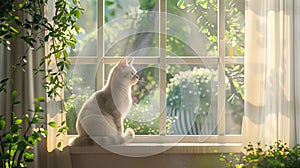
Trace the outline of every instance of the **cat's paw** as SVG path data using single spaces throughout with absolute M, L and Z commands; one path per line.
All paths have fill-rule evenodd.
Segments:
M 125 131 L 125 136 L 127 136 L 133 138 L 135 137 L 135 134 L 133 129 L 131 128 L 127 128 Z

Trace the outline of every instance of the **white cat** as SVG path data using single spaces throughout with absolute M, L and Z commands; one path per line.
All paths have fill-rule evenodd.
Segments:
M 102 90 L 96 92 L 85 102 L 80 111 L 77 119 L 76 128 L 79 135 L 73 142 L 72 145 L 90 145 L 96 142 L 101 145 L 105 145 L 120 144 L 129 142 L 133 140 L 135 135 L 134 131 L 131 129 L 126 129 L 124 134 L 123 120 L 126 115 L 129 111 L 132 103 L 131 92 L 131 86 L 137 84 L 139 77 L 136 73 L 136 71 L 132 65 L 133 59 L 127 62 L 127 58 L 122 58 L 111 70 L 109 74 L 107 83 Z

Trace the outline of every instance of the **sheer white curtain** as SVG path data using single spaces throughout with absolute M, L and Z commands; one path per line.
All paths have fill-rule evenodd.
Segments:
M 38 52 L 33 52 L 29 49 L 29 46 L 19 39 L 12 41 L 9 48 L 2 45 L 0 45 L 0 80 L 7 78 L 11 79 L 7 83 L 6 88 L 8 93 L 0 92 L 0 107 L 1 115 L 4 115 L 7 123 L 9 123 L 12 114 L 11 111 L 12 100 L 11 93 L 15 89 L 17 92 L 17 100 L 21 102 L 21 105 L 16 107 L 14 111 L 17 116 L 21 117 L 25 114 L 31 113 L 28 111 L 34 111 L 34 97 L 38 97 L 43 95 L 42 88 L 40 84 L 42 80 L 42 76 L 38 75 L 34 76 L 33 68 L 34 64 L 38 64 L 37 59 L 34 59 L 34 55 L 38 54 Z M 14 70 L 13 65 L 19 64 L 23 59 L 26 59 L 26 65 L 23 70 L 19 67 Z M 39 155 L 36 155 L 34 162 L 29 164 L 32 167 L 39 167 Z M 35 145 L 33 151 L 36 154 L 41 145 Z
M 299 115 L 299 89 L 295 86 L 299 86 L 299 59 L 296 55 L 295 36 L 294 17 L 298 17 L 294 13 L 296 7 L 294 7 L 296 1 L 292 0 L 246 0 L 246 41 L 245 79 L 246 110 L 245 115 L 246 126 L 244 134 L 246 135 L 245 143 L 252 142 L 252 143 L 261 142 L 264 144 L 273 144 L 274 141 L 281 140 L 292 146 L 299 140 L 299 126 L 296 125 L 300 122 Z
M 294 19 L 294 30 L 295 34 L 294 39 L 295 45 L 293 46 L 297 46 L 294 49 L 294 60 L 295 74 L 294 72 L 295 80 L 295 104 L 296 112 L 295 116 L 296 128 L 295 132 L 296 134 L 296 142 L 299 143 L 300 143 L 300 64 L 299 66 L 300 62 L 300 1 L 296 0 L 295 0 L 294 5 L 295 9 L 294 14 L 295 18 Z

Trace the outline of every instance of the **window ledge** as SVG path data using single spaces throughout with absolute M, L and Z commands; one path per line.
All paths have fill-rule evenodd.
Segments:
M 241 151 L 242 147 L 241 143 L 175 143 L 128 143 L 130 144 L 116 145 L 109 146 L 109 150 L 105 149 L 100 146 L 90 145 L 92 146 L 70 146 L 70 150 L 71 154 L 111 154 L 115 153 L 123 155 L 128 155 L 139 154 L 139 156 L 144 155 L 149 155 L 162 153 L 163 154 L 206 154 L 227 153 L 232 152 L 237 153 Z

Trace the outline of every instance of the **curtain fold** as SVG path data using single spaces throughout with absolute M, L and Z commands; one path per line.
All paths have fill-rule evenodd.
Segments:
M 296 70 L 294 64 L 294 30 L 294 5 L 294 0 L 248 0 L 246 3 L 246 24 L 245 53 L 246 57 L 245 64 L 245 97 L 246 101 L 245 108 L 245 114 L 246 126 L 244 132 L 246 136 L 245 143 L 251 142 L 253 143 L 260 142 L 263 144 L 272 144 L 276 141 L 280 140 L 286 142 L 292 146 L 295 145 L 296 139 L 296 122 L 293 121 L 295 114 L 299 113 L 299 109 L 295 108 L 295 82 L 295 74 Z
M 6 73 L 7 67 L 7 59 L 5 55 L 6 55 L 6 51 L 4 46 L 2 45 L 0 45 L 0 80 L 6 78 L 7 76 L 7 71 Z M 0 94 L 0 113 L 1 115 L 5 115 L 4 110 L 5 112 L 6 106 L 6 100 L 5 95 L 2 91 Z

